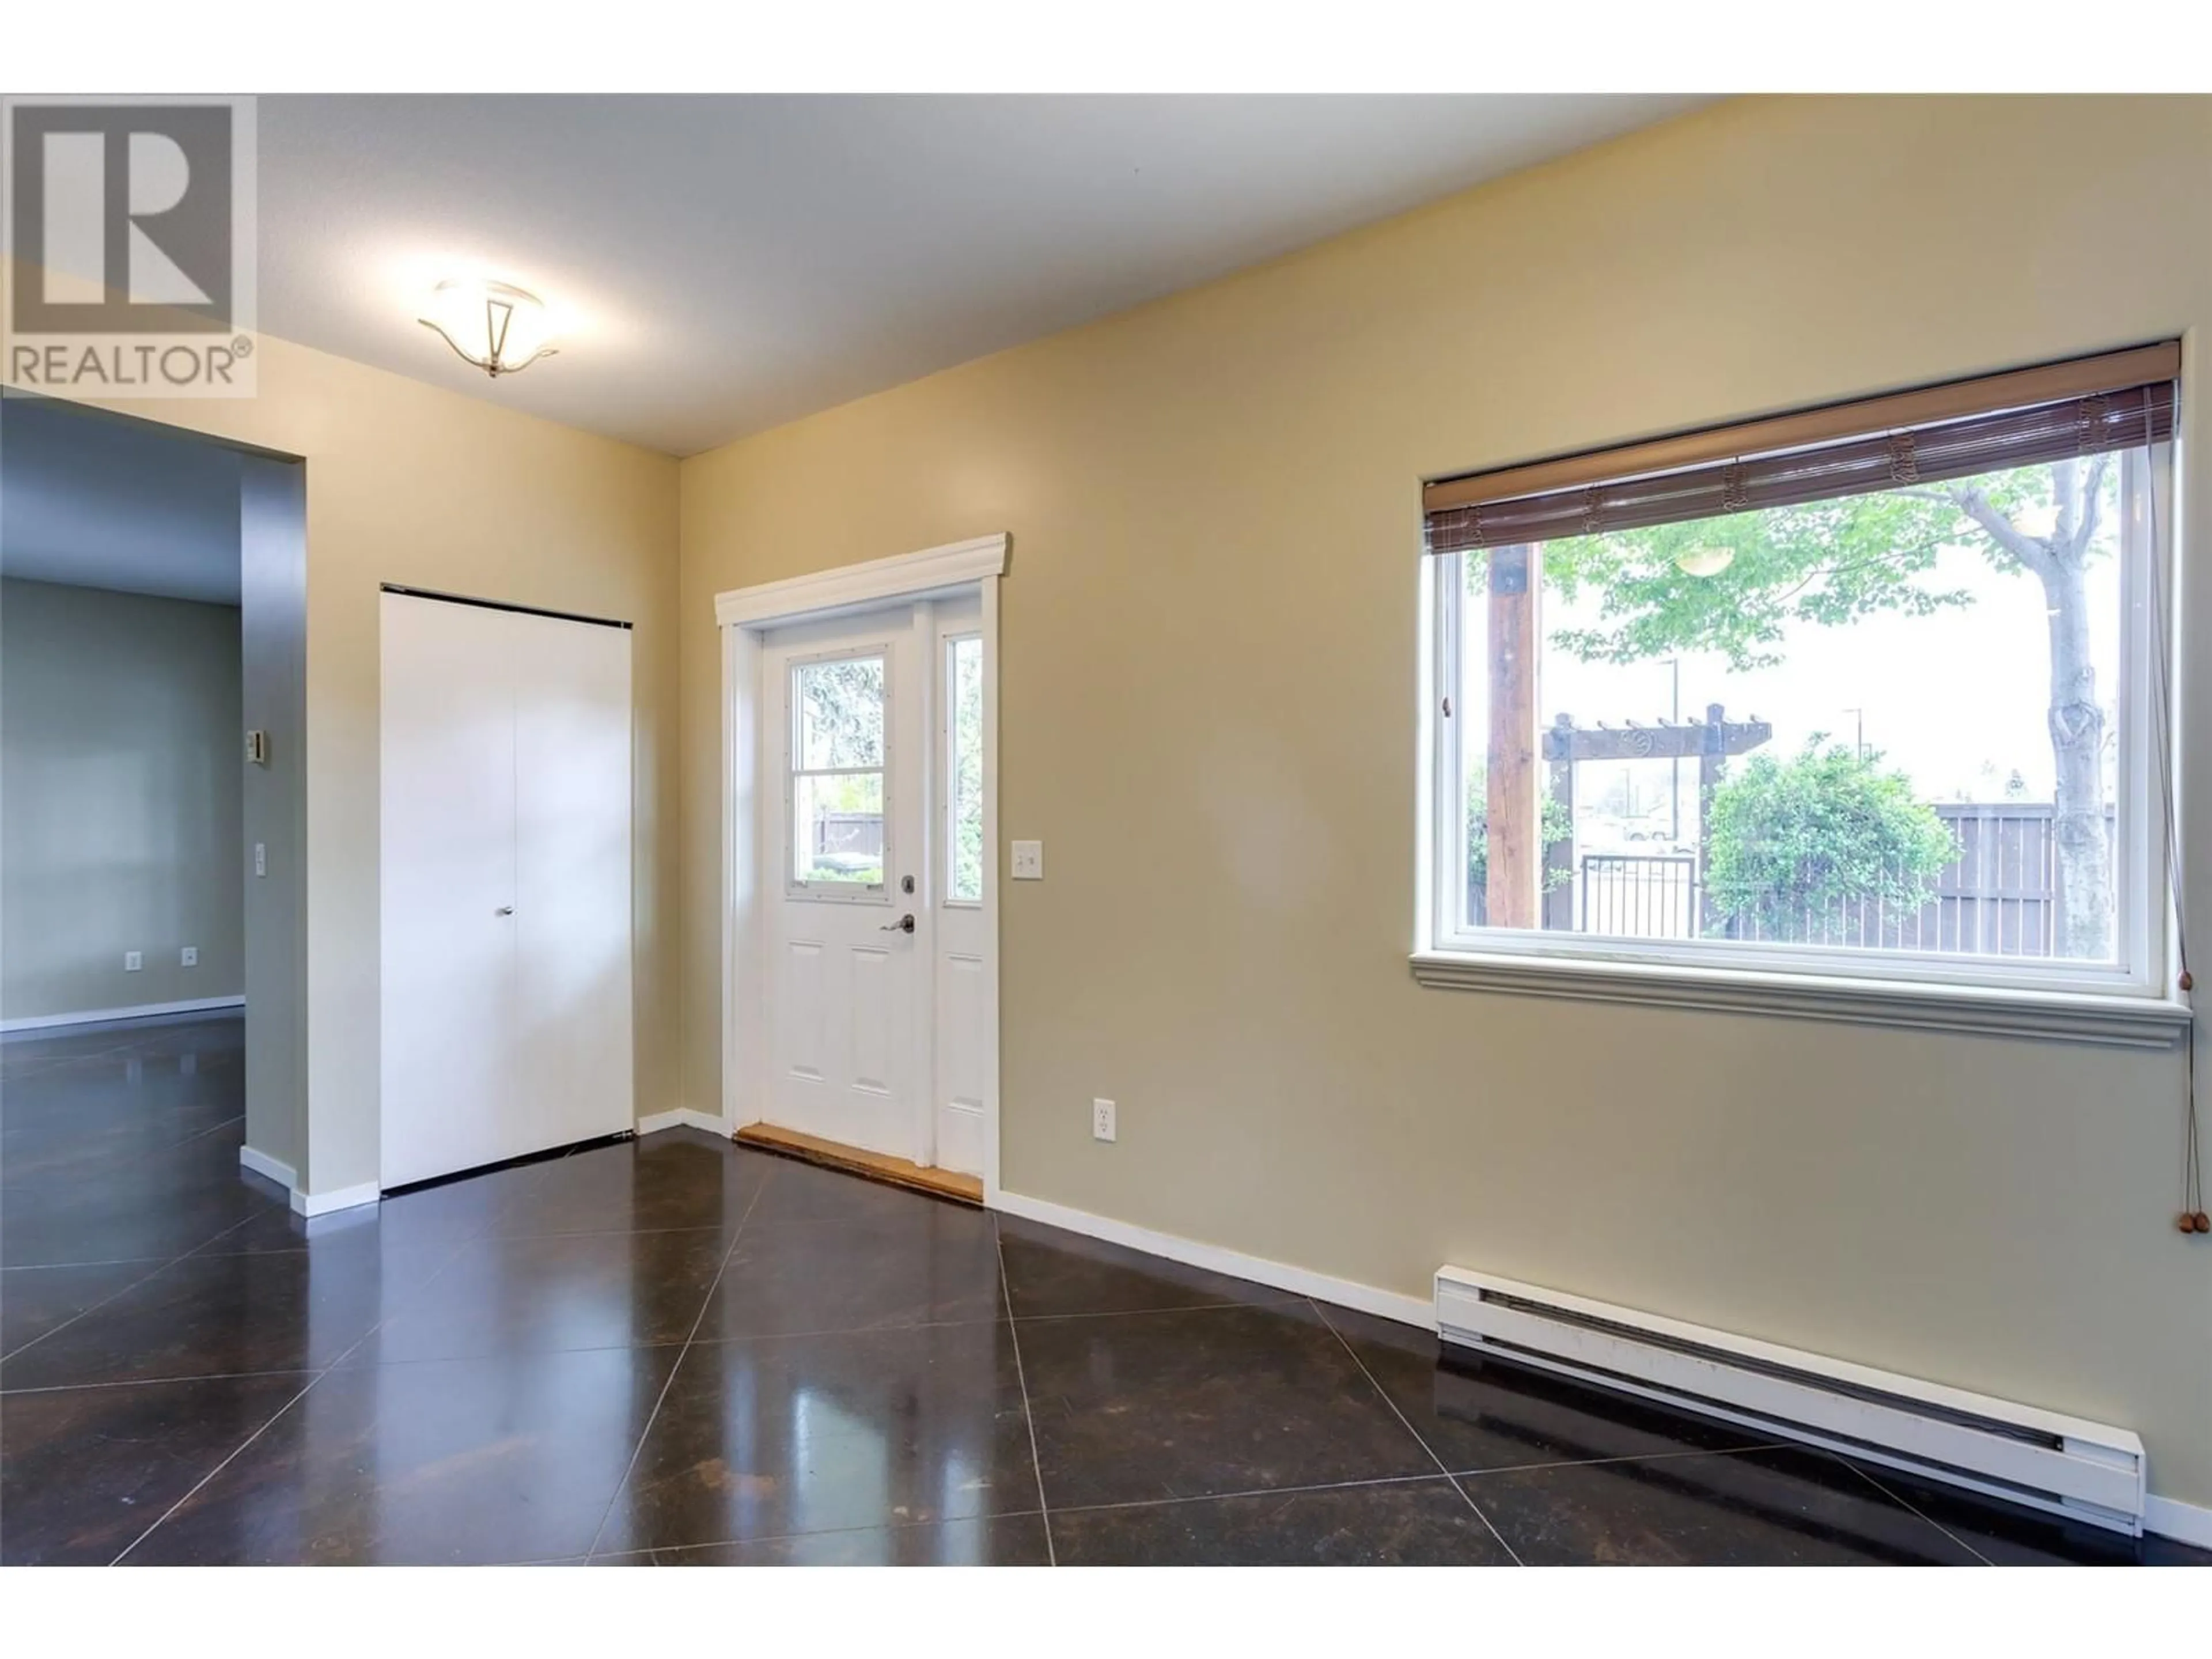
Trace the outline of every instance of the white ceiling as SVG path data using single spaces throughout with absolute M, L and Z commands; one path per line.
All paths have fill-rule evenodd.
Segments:
M 1674 96 L 1479 95 L 1413 97 L 270 97 L 258 103 L 260 327 L 273 334 L 653 448 L 683 455 L 1171 292 L 1674 113 L 1702 100 Z M 531 287 L 569 318 L 563 354 L 494 384 L 414 321 L 422 298 L 441 276 L 473 271 Z
M 0 575 L 230 605 L 240 603 L 240 456 L 228 449 L 141 423 L 79 412 L 35 399 L 0 399 Z

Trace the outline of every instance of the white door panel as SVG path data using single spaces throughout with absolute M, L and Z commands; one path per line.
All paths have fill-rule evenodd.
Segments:
M 381 603 L 381 1185 L 394 1187 L 627 1128 L 632 1121 L 630 1042 L 630 693 L 629 630 L 387 592 Z
M 501 614 L 510 637 L 515 714 L 517 1072 L 523 1090 L 513 1127 L 516 1154 L 625 1131 L 633 1122 L 631 826 L 632 823 L 631 635 L 628 629 L 518 613 Z
M 503 652 L 484 611 L 388 592 L 382 598 L 381 1022 L 382 1183 L 392 1186 L 497 1159 L 514 1081 L 504 1034 L 513 1024 L 513 915 L 514 889 L 513 700 Z
M 776 1124 L 865 1149 L 926 1162 L 915 1057 L 915 1000 L 925 958 L 899 919 L 921 913 L 920 896 L 902 890 L 921 848 L 920 747 L 908 710 L 915 668 L 908 611 L 778 631 L 763 651 L 761 757 L 781 775 L 762 791 L 769 963 L 767 1115 Z

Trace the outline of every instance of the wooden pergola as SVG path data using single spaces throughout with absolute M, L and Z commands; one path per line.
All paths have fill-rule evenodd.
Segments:
M 1568 714 L 1560 714 L 1542 738 L 1549 797 L 1564 808 L 1568 823 L 1573 823 L 1575 766 L 1588 762 L 1695 758 L 1698 762 L 1697 843 L 1701 859 L 1707 843 L 1711 799 L 1725 758 L 1745 753 L 1771 740 L 1771 725 L 1755 717 L 1741 721 L 1728 720 L 1723 704 L 1709 704 L 1703 722 L 1677 722 L 1664 719 L 1650 726 L 1632 720 L 1617 728 L 1602 722 L 1590 727 L 1577 727 Z M 1572 890 L 1562 882 L 1544 895 L 1544 927 L 1571 927 Z M 1573 854 L 1571 838 L 1545 843 L 1545 870 L 1572 872 Z
M 1771 724 L 1757 719 L 1729 720 L 1722 704 L 1709 704 L 1703 721 L 1577 725 L 1564 713 L 1539 734 L 1537 708 L 1538 605 L 1541 550 L 1534 546 L 1503 546 L 1491 549 L 1488 574 L 1489 716 L 1486 808 L 1489 834 L 1486 897 L 1488 919 L 1493 927 L 1571 927 L 1571 882 L 1561 882 L 1547 897 L 1545 872 L 1572 869 L 1572 839 L 1543 843 L 1534 765 L 1540 754 L 1547 767 L 1547 792 L 1572 823 L 1575 766 L 1588 762 L 1693 758 L 1698 762 L 1698 842 L 1701 855 L 1706 844 L 1711 799 L 1724 761 L 1771 741 Z

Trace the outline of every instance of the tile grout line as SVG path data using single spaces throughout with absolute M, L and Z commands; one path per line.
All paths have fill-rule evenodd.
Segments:
M 1011 1290 L 1006 1269 L 1002 1239 L 994 1214 L 990 1220 L 1012 1346 L 1032 1455 L 1033 1474 L 1037 1486 L 1041 1517 L 1048 1547 L 1048 1566 L 1057 1567 L 1056 1545 L 1054 1539 L 1048 1501 L 1046 1496 L 1036 1429 L 1034 1408 L 1026 1387 L 1025 1369 L 1021 1357 L 1018 1334 L 1011 1299 Z
M 186 1260 L 259 1218 L 251 1214 L 180 1254 L 156 1262 L 150 1270 L 117 1289 L 110 1295 L 82 1309 L 39 1335 L 0 1356 L 0 1363 L 14 1358 Z M 60 1264 L 64 1265 L 93 1266 L 123 1265 L 119 1263 Z M 39 1390 L 0 1390 L 3 1392 L 32 1392 Z M 147 1261 L 154 1258 L 138 1258 L 131 1260 Z
M 1391 1486 L 1432 1485 L 1441 1479 L 1449 1483 L 1453 1477 L 1417 1473 L 1410 1475 L 1371 1477 L 1358 1480 L 1195 1493 L 1100 1503 L 1062 1505 L 1060 1514 L 1072 1515 L 1139 1510 L 1260 1498 L 1285 1497 L 1341 1491 L 1365 1491 Z
M 240 1113 L 160 1146 L 147 1147 L 103 1158 L 89 1173 L 104 1176 L 116 1170 L 184 1152 L 196 1143 L 245 1121 Z M 9 1180 L 0 1176 L 0 1193 L 29 1191 L 43 1188 L 57 1178 L 64 1181 L 81 1179 L 88 1172 L 66 1169 L 46 1171 L 24 1180 Z M 38 1133 L 33 1131 L 15 1130 L 5 1133 Z
M 330 1367 L 303 1364 L 256 1370 L 190 1373 L 44 1384 L 0 1390 L 0 1401 L 52 1394 L 243 1380 L 270 1376 L 319 1376 Z
M 299 1391 L 171 1505 L 108 1564 L 117 1567 L 228 1467 L 287 1415 L 306 1395 L 336 1370 L 389 1322 L 380 1318 L 323 1368 L 316 1370 Z M 446 1257 L 417 1288 L 425 1289 L 446 1271 L 476 1237 L 472 1235 L 454 1240 Z
M 598 1559 L 609 1561 L 627 1554 L 649 1556 L 706 1549 L 748 1547 L 757 1545 L 788 1543 L 804 1540 L 888 1533 L 926 1531 L 975 1521 L 985 1522 L 1043 1516 L 1042 1510 L 1002 1512 L 980 1516 L 818 1528 L 812 1531 L 776 1533 L 749 1537 L 720 1538 L 679 1545 L 667 1545 L 632 1551 L 610 1552 Z M 586 1558 L 554 1558 L 574 1562 Z
M 1591 1457 L 1565 1457 L 1537 1462 L 1494 1465 L 1487 1468 L 1450 1470 L 1450 1477 L 1456 1480 L 1482 1480 L 1495 1475 L 1545 1473 L 1552 1470 L 1601 1468 L 1626 1463 L 1645 1464 L 1697 1458 L 1731 1457 L 1750 1453 L 1797 1449 L 1797 1443 L 1771 1442 L 1714 1448 L 1686 1448 L 1680 1450 L 1623 1454 Z
M 1384 1390 L 1340 1329 L 1329 1319 L 1327 1312 L 1317 1301 L 1308 1297 L 1308 1305 L 1337 1340 L 1373 1389 L 1432 1462 L 1516 1566 L 1526 1565 L 1476 1501 L 1398 1407 L 1395 1400 Z
M 280 1251 L 217 1251 L 212 1248 L 259 1219 L 268 1212 L 246 1216 L 180 1254 L 161 1262 L 150 1272 L 0 1358 L 9 1360 L 167 1270 L 188 1261 L 212 1261 L 264 1255 L 312 1254 L 312 1241 L 303 1240 L 295 1249 Z M 319 1376 L 336 1368 L 372 1335 L 390 1321 L 381 1318 L 326 1367 L 289 1367 L 264 1371 L 182 1375 L 165 1377 L 113 1379 L 106 1382 L 56 1384 L 19 1389 L 0 1389 L 0 1395 L 57 1392 L 73 1388 L 112 1387 L 313 1372 Z M 427 1287 L 447 1269 L 466 1245 L 490 1235 L 468 1232 L 453 1240 L 446 1255 L 416 1288 Z M 439 1248 L 434 1241 L 417 1247 L 427 1251 Z M 56 1264 L 75 1266 L 120 1265 L 106 1263 Z
M 266 1420 L 158 1516 L 107 1565 L 119 1566 L 132 1553 L 281 1419 L 330 1373 L 327 1368 L 316 1373 Z
M 1264 1311 L 1311 1303 L 1309 1297 L 1287 1296 L 1273 1301 L 1227 1301 L 1133 1308 L 1109 1309 L 1021 1316 L 1009 1313 L 1009 1319 L 1016 1322 L 1038 1323 L 1067 1321 L 1150 1316 L 1173 1314 L 1200 1314 L 1245 1310 Z
M 583 1558 L 587 1564 L 598 1555 L 599 1544 L 616 1504 L 621 1501 L 659 1413 L 705 1319 L 753 1212 L 772 1183 L 775 1171 L 771 1170 L 764 1177 L 739 1219 L 693 1322 L 672 1363 L 641 1429 L 629 1460 L 610 1497 Z
M 1838 1462 L 1843 1463 L 1874 1488 L 1937 1530 L 1984 1565 L 1995 1565 L 1990 1558 L 1962 1539 L 1899 1493 L 1891 1490 L 1865 1468 L 1838 1454 L 1830 1453 Z

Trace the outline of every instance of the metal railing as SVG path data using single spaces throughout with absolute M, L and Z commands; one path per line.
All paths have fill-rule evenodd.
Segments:
M 1585 854 L 1578 865 L 1577 917 L 1579 931 L 1632 938 L 1686 939 L 1698 933 L 1698 861 L 1695 854 Z

